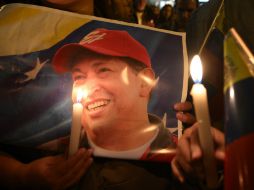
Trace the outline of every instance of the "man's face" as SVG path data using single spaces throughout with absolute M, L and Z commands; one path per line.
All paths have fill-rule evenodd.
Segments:
M 140 93 L 141 81 L 137 74 L 122 60 L 115 58 L 100 58 L 91 57 L 80 59 L 73 67 L 72 72 L 72 76 L 75 83 L 75 87 L 87 90 L 87 97 L 82 100 L 82 103 L 84 107 L 82 119 L 82 124 L 85 128 L 89 128 L 93 130 L 110 126 L 116 126 L 120 125 L 127 120 L 133 119 L 135 116 L 135 112 L 137 104 L 141 97 Z
M 189 19 L 192 13 L 197 7 L 198 6 L 195 0 L 178 0 L 176 6 L 176 7 L 178 11 L 182 21 L 186 23 Z
M 109 18 L 125 21 L 129 22 L 133 21 L 134 10 L 133 5 L 133 1 L 131 0 L 116 0 L 112 2 L 110 1 L 108 1 L 107 5 L 107 9 L 106 11 Z
M 162 14 L 166 19 L 169 19 L 171 16 L 173 12 L 173 8 L 169 6 L 167 6 L 163 9 Z

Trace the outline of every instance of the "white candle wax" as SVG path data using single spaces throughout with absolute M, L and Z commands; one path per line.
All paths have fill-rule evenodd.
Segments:
M 79 146 L 80 137 L 81 129 L 81 125 L 82 127 L 81 121 L 83 109 L 83 107 L 81 103 L 78 102 L 73 104 L 72 124 L 71 131 L 70 139 L 69 150 L 69 155 L 73 155 L 78 150 Z
M 207 186 L 210 188 L 215 188 L 217 185 L 217 179 L 218 181 L 216 163 L 213 153 L 214 155 L 214 149 L 213 142 L 210 129 L 211 123 L 210 125 L 209 109 L 208 111 L 207 93 L 205 87 L 201 84 L 194 84 L 191 90 L 191 94 L 193 98 L 194 107 L 196 115 L 197 120 L 200 124 L 200 126 L 198 129 L 199 134 L 199 138 L 203 154 L 203 161 L 205 169 L 206 179 Z
M 191 90 L 191 94 L 193 98 L 194 107 L 196 115 L 197 120 L 201 122 L 202 122 L 203 125 L 211 127 L 210 126 L 210 120 L 208 107 L 207 94 L 206 88 L 201 84 L 199 83 L 193 85 Z
M 201 84 L 197 83 L 192 86 L 191 93 L 193 100 L 194 107 L 197 120 L 199 122 L 200 126 L 198 129 L 200 145 L 201 145 L 203 156 L 203 162 L 205 170 L 206 179 L 206 183 L 208 188 L 213 188 L 217 187 L 217 180 L 218 180 L 216 163 L 214 155 L 214 147 L 211 133 L 210 129 L 211 125 L 210 121 L 208 105 L 206 88 Z M 201 61 L 198 57 L 194 57 L 193 60 L 191 67 L 191 71 L 192 77 L 198 81 L 202 80 L 202 68 Z

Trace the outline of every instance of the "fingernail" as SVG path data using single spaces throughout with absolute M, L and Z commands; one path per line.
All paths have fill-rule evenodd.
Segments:
M 178 106 L 177 102 L 175 105 L 174 103 L 174 109 L 176 109 L 177 110 L 179 106 Z
M 176 116 L 178 119 L 182 119 L 183 118 L 183 114 L 180 112 L 179 111 L 176 115 Z
M 88 155 L 91 156 L 93 152 L 93 149 L 88 149 L 87 152 L 88 150 Z
M 192 153 L 192 159 L 195 160 L 199 159 L 201 156 L 200 152 L 196 150 L 195 149 Z
M 179 177 L 179 181 L 182 183 L 184 183 L 184 179 L 181 175 L 181 177 Z
M 80 148 L 78 151 L 78 154 L 85 154 L 86 150 L 84 148 Z

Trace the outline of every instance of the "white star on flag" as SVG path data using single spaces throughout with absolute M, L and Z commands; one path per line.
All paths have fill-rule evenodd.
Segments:
M 23 83 L 30 80 L 34 80 L 37 76 L 37 75 L 41 69 L 45 64 L 46 63 L 49 61 L 47 60 L 41 63 L 39 58 L 37 58 L 37 61 L 35 67 L 31 70 L 23 74 L 27 76 L 27 78 L 19 82 L 22 83 Z

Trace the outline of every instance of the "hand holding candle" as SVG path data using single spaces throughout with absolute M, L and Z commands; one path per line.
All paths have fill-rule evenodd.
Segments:
M 83 110 L 83 106 L 81 102 L 81 101 L 84 96 L 84 92 L 80 89 L 78 89 L 73 88 L 73 94 L 77 89 L 76 93 L 76 100 L 77 100 L 73 105 L 72 122 L 71 133 L 70 137 L 69 152 L 69 156 L 72 155 L 78 151 L 80 139 L 81 127 L 82 126 L 81 121 Z
M 213 153 L 214 155 L 214 150 L 212 137 L 210 129 L 211 124 L 210 121 L 208 105 L 207 98 L 207 92 L 205 87 L 200 83 L 202 79 L 202 65 L 200 59 L 198 55 L 194 56 L 191 63 L 190 68 L 191 75 L 195 83 L 192 88 L 191 90 L 191 94 L 193 98 L 193 102 L 197 120 L 199 122 L 200 126 L 198 130 L 199 134 L 199 138 L 203 154 L 203 160 L 205 171 L 207 187 L 210 188 L 215 188 L 217 185 L 217 172 L 215 159 Z

